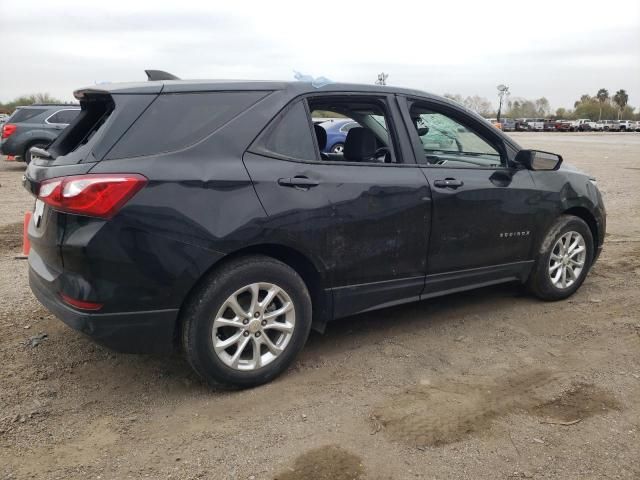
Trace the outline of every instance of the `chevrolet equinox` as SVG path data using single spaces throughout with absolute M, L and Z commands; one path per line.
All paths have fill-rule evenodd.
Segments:
M 562 163 L 560 155 L 525 149 L 476 114 L 449 100 L 414 90 L 373 85 L 329 84 L 319 87 L 303 82 L 157 80 L 139 83 L 97 85 L 74 92 L 82 111 L 47 149 L 33 148 L 23 185 L 37 198 L 28 231 L 32 247 L 29 256 L 29 283 L 39 301 L 68 325 L 117 350 L 127 352 L 162 352 L 181 348 L 195 371 L 210 383 L 249 387 L 269 381 L 285 370 L 302 348 L 312 328 L 322 331 L 327 322 L 353 314 L 504 282 L 521 282 L 538 298 L 550 301 L 567 298 L 578 289 L 601 250 L 605 233 L 605 210 L 595 179 Z M 349 130 L 341 153 L 324 153 L 327 132 L 311 118 L 319 116 L 351 119 L 357 125 Z

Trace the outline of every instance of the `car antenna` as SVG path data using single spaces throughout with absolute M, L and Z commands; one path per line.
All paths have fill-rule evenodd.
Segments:
M 159 70 L 144 70 L 148 78 L 148 81 L 167 80 L 180 80 L 180 78 L 172 74 L 165 71 Z

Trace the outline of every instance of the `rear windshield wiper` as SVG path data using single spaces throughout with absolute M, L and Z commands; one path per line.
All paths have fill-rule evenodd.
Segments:
M 53 158 L 51 154 L 46 150 L 42 148 L 34 147 L 32 147 L 30 151 L 31 151 L 31 159 L 34 160 L 38 159 L 49 160 L 53 160 Z

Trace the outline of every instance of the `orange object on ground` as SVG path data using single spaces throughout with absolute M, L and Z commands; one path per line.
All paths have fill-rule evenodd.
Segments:
M 22 249 L 23 255 L 28 256 L 30 249 L 30 242 L 28 236 L 28 227 L 32 217 L 32 212 L 26 212 L 24 217 L 23 232 L 23 247 Z
M 6 161 L 15 161 L 15 156 L 13 155 L 8 155 L 6 159 Z

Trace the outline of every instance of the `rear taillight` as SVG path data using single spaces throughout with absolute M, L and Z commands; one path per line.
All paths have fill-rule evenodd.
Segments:
M 16 131 L 17 127 L 15 124 L 5 124 L 2 128 L 2 139 L 8 138 L 11 135 Z
M 80 215 L 104 218 L 110 218 L 147 183 L 147 179 L 142 175 L 134 174 L 88 174 L 82 175 L 56 178 L 44 181 L 40 186 L 38 193 L 38 198 L 54 209 L 60 211 Z

